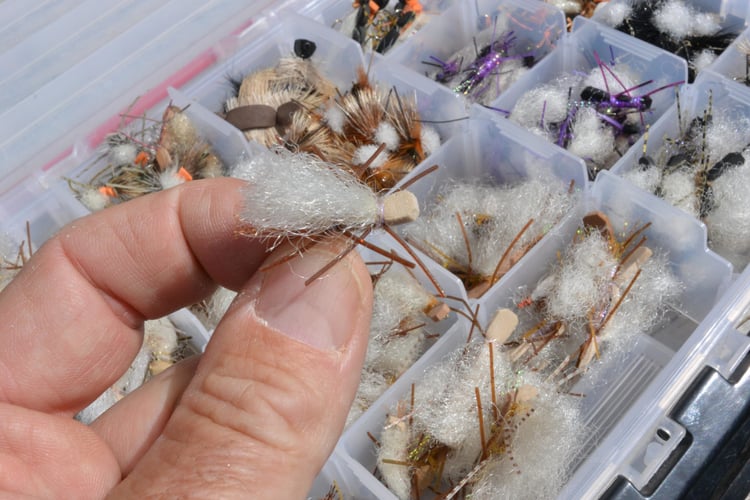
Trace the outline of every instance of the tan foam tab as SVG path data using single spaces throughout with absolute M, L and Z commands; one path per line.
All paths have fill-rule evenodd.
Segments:
M 415 221 L 420 214 L 418 201 L 415 195 L 408 191 L 399 191 L 386 196 L 383 200 L 383 214 L 384 222 L 389 225 L 396 225 Z
M 517 326 L 519 321 L 515 313 L 509 309 L 504 308 L 498 310 L 487 329 L 486 334 L 488 340 L 493 340 L 499 343 L 505 343 L 512 334 Z

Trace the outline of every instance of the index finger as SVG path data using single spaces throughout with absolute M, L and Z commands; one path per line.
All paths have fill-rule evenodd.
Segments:
M 142 320 L 161 316 L 205 298 L 218 284 L 237 289 L 257 270 L 265 255 L 265 248 L 259 241 L 237 235 L 242 182 L 233 178 L 190 182 L 176 188 L 140 198 L 75 221 L 67 226 L 40 248 L 15 279 L 0 296 L 0 316 L 5 319 L 0 339 L 0 401 L 42 411 L 74 414 L 111 385 L 128 367 L 142 342 Z

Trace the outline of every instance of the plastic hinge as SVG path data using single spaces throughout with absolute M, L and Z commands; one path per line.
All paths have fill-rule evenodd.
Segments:
M 733 328 L 727 328 L 725 332 L 721 335 L 721 341 L 716 342 L 712 350 L 706 354 L 705 364 L 718 372 L 724 379 L 729 379 L 732 374 L 745 357 L 750 349 L 750 337 L 743 334 Z
M 686 428 L 670 419 L 665 417 L 656 428 L 648 441 L 642 442 L 640 447 L 635 450 L 633 458 L 623 472 L 623 476 L 639 490 L 643 489 L 654 475 L 668 459 L 686 435 Z

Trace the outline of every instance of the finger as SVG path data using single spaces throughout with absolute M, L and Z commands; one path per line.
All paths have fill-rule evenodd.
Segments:
M 120 468 L 104 442 L 96 436 L 92 430 L 76 421 L 6 404 L 0 402 L 0 496 L 16 498 L 102 498 L 121 479 Z
M 338 439 L 358 384 L 367 341 L 372 303 L 372 291 L 368 273 L 359 256 L 353 252 L 307 287 L 304 282 L 337 254 L 342 246 L 316 245 L 301 256 L 257 274 L 242 291 L 221 322 L 200 361 L 196 373 L 161 435 L 133 471 L 115 491 L 114 498 L 141 497 L 168 491 L 175 496 L 185 495 L 218 497 L 303 498 Z
M 176 188 L 140 198 L 73 222 L 64 228 L 41 248 L 0 296 L 0 317 L 4 317 L 4 327 L 0 335 L 0 400 L 43 411 L 73 414 L 101 393 L 126 370 L 139 348 L 142 338 L 140 330 L 143 318 L 155 318 L 201 299 L 213 290 L 215 281 L 235 289 L 256 270 L 264 255 L 264 247 L 254 240 L 237 236 L 237 214 L 241 205 L 241 182 L 233 179 L 190 182 Z
M 123 475 L 129 474 L 137 463 L 161 433 L 175 406 L 193 376 L 200 356 L 193 356 L 173 366 L 161 373 L 133 392 L 129 394 L 89 425 L 109 446 L 118 463 Z

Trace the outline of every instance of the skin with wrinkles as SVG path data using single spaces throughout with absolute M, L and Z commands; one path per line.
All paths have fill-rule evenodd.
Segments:
M 0 315 L 5 319 L 0 354 L 0 493 L 57 498 L 121 498 L 169 496 L 283 498 L 303 497 L 338 438 L 357 385 L 366 343 L 371 305 L 371 287 L 366 269 L 354 251 L 306 289 L 303 280 L 338 253 L 340 242 L 328 242 L 259 274 L 267 253 L 260 242 L 237 235 L 242 182 L 230 179 L 193 182 L 122 204 L 70 224 L 44 245 L 0 296 Z M 141 344 L 143 319 L 156 318 L 207 297 L 218 284 L 240 292 L 202 356 L 179 363 L 127 397 L 87 428 L 71 417 L 123 374 Z M 270 259 L 283 257 L 286 249 L 280 248 Z M 292 320 L 283 311 L 294 311 Z

